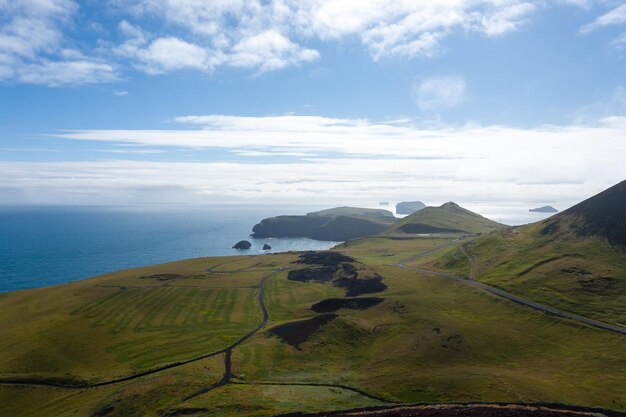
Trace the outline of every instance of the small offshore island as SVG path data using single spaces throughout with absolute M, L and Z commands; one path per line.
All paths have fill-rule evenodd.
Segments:
M 548 213 L 557 213 L 558 211 L 557 209 L 553 207 L 548 205 L 549 206 L 544 206 L 537 208 L 529 209 L 529 212 Z
M 545 220 L 518 227 L 504 226 L 450 202 L 437 207 L 426 207 L 400 220 L 387 211 L 344 207 L 298 216 L 278 216 L 255 225 L 255 234 L 353 238 L 331 250 L 191 259 L 120 271 L 62 285 L 7 293 L 0 296 L 0 415 L 37 417 L 62 416 L 118 417 L 143 415 L 212 417 L 267 416 L 369 416 L 612 417 L 623 416 L 626 409 L 626 310 L 626 181 Z

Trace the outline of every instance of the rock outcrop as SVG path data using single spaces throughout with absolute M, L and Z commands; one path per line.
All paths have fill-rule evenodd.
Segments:
M 251 249 L 252 245 L 249 241 L 245 240 L 241 240 L 243 241 L 240 241 L 233 246 L 234 249 L 245 250 Z

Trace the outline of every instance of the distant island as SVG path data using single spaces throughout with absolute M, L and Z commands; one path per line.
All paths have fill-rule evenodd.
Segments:
M 413 201 L 411 202 L 403 202 L 397 203 L 396 208 L 396 213 L 398 214 L 407 215 L 412 214 L 416 212 L 425 208 L 427 206 L 423 202 L 419 201 Z
M 557 213 L 558 211 L 557 209 L 553 207 L 548 205 L 549 206 L 545 206 L 537 208 L 529 209 L 529 212 L 548 213 Z
M 253 227 L 252 237 L 257 238 L 284 237 L 304 237 L 318 240 L 331 241 L 344 241 L 364 236 L 380 234 L 397 220 L 390 211 L 381 209 L 370 209 L 350 207 L 339 207 L 310 213 L 303 215 L 288 215 L 266 218 Z
M 381 209 L 372 209 L 349 207 L 339 207 L 311 213 L 304 215 L 284 215 L 264 219 L 253 228 L 252 238 L 304 237 L 318 240 L 333 241 L 345 241 L 368 236 L 382 235 L 402 238 L 418 235 L 467 235 L 485 233 L 502 228 L 502 225 L 463 208 L 451 201 L 438 207 L 426 207 L 411 214 L 402 219 L 397 218 L 389 211 Z

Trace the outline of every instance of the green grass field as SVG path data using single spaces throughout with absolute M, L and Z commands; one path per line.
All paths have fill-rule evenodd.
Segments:
M 290 412 L 336 410 L 398 402 L 554 402 L 626 410 L 626 354 L 624 336 L 544 314 L 457 282 L 385 265 L 429 251 L 433 251 L 412 262 L 429 264 L 443 253 L 453 253 L 460 240 L 432 238 L 397 239 L 379 237 L 362 239 L 341 246 L 339 250 L 356 259 L 355 265 L 382 276 L 387 290 L 366 296 L 383 297 L 383 302 L 366 310 L 338 310 L 337 317 L 310 335 L 309 339 L 294 348 L 269 332 L 276 326 L 317 316 L 309 307 L 323 299 L 344 297 L 344 291 L 328 283 L 291 281 L 281 267 L 302 268 L 307 266 L 293 263 L 299 254 L 262 255 L 253 257 L 201 258 L 129 270 L 55 287 L 9 293 L 0 296 L 0 325 L 4 332 L 0 342 L 0 379 L 74 384 L 110 381 L 221 351 L 241 339 L 262 322 L 262 311 L 257 299 L 260 281 L 266 276 L 263 301 L 270 319 L 265 327 L 232 349 L 230 384 L 202 392 L 223 378 L 226 354 L 221 353 L 130 380 L 93 388 L 72 389 L 27 385 L 0 385 L 0 415 L 23 416 L 132 416 L 157 415 L 230 416 L 267 416 Z
M 619 325 L 626 326 L 626 256 L 623 251 L 608 243 L 605 239 L 589 237 L 582 239 L 572 235 L 569 239 L 555 239 L 550 236 L 540 236 L 540 224 L 535 224 L 499 232 L 495 232 L 463 245 L 462 249 L 452 250 L 429 266 L 452 271 L 460 275 L 467 276 L 532 300 L 556 307 L 562 310 Z

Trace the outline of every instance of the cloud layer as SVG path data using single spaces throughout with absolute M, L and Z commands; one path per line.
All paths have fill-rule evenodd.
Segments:
M 188 129 L 166 131 L 120 130 L 66 131 L 55 136 L 61 140 L 83 141 L 98 147 L 106 145 L 125 149 L 127 160 L 95 160 L 88 162 L 3 162 L 0 184 L 5 200 L 0 203 L 94 204 L 162 202 L 203 203 L 248 200 L 258 202 L 314 202 L 355 203 L 364 201 L 421 198 L 431 201 L 492 201 L 554 199 L 573 202 L 626 178 L 623 156 L 626 152 L 626 121 L 619 117 L 608 118 L 596 126 L 545 126 L 533 129 L 519 129 L 497 126 L 424 129 L 405 121 L 377 123 L 362 119 L 339 119 L 310 116 L 249 117 L 207 115 L 178 117 L 177 121 Z M 170 154 L 172 162 L 151 161 L 152 155 Z M 214 151 L 210 159 L 198 160 L 203 149 Z M 140 150 L 141 157 L 132 161 L 133 150 Z M 185 149 L 192 150 L 193 160 L 187 160 Z

